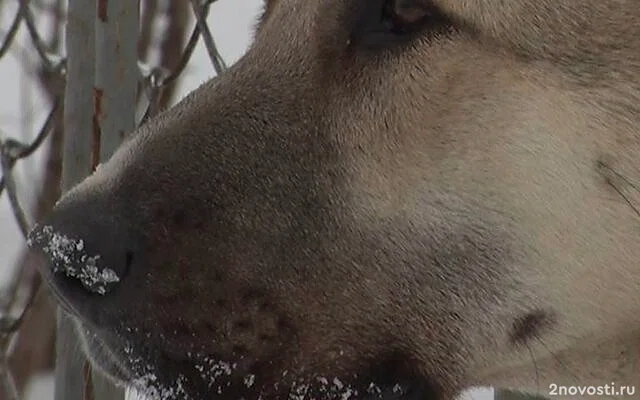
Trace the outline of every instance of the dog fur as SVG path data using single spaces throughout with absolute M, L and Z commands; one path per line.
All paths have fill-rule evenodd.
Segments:
M 63 238 L 83 240 L 82 254 L 101 256 L 97 267 L 114 269 L 120 279 L 100 296 L 70 277 L 46 266 L 42 271 L 59 299 L 76 320 L 93 360 L 118 381 L 150 389 L 167 399 L 302 398 L 411 398 L 450 399 L 472 386 L 508 387 L 549 395 L 550 386 L 640 386 L 640 295 L 640 213 L 640 135 L 640 2 L 631 0 L 269 0 L 250 49 L 227 73 L 210 81 L 135 132 L 101 169 L 67 194 L 30 238 L 45 250 L 51 235 L 42 235 L 47 225 Z M 430 16 L 410 35 L 375 31 L 386 3 L 427 11 Z M 594 398 L 640 398 L 607 394 Z

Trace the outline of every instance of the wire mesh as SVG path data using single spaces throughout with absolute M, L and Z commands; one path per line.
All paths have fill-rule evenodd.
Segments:
M 5 131 L 0 120 L 0 196 L 7 196 L 17 224 L 24 239 L 37 216 L 31 214 L 19 197 L 20 185 L 27 185 L 32 183 L 17 181 L 16 167 L 20 162 L 33 156 L 57 130 L 63 131 L 61 114 L 64 103 L 65 84 L 67 76 L 67 61 L 65 50 L 53 51 L 37 23 L 34 8 L 42 9 L 42 4 L 33 0 L 16 0 L 18 4 L 8 28 L 0 30 L 0 62 L 6 60 L 11 53 L 19 47 L 17 38 L 21 29 L 26 29 L 32 50 L 36 54 L 42 71 L 51 79 L 62 82 L 53 92 L 47 117 L 32 141 L 23 141 L 18 133 Z M 162 110 L 163 92 L 180 78 L 189 62 L 198 43 L 202 39 L 216 74 L 224 72 L 226 65 L 217 48 L 216 43 L 207 22 L 210 7 L 216 0 L 191 0 L 187 3 L 195 22 L 173 68 L 168 69 L 162 65 L 149 65 L 142 61 L 138 61 L 138 105 L 141 110 L 137 125 L 143 124 Z M 0 399 L 19 400 L 22 392 L 16 383 L 10 361 L 16 348 L 16 341 L 24 332 L 24 323 L 42 287 L 39 275 L 33 271 L 28 271 L 30 264 L 20 265 L 10 282 L 0 294 Z M 143 4 L 147 7 L 157 6 L 153 0 L 149 0 Z M 137 42 L 140 38 L 136 36 L 130 39 Z M 93 3 L 99 8 L 102 1 Z M 171 7 L 178 3 L 169 1 Z M 0 5 L 0 12 L 7 11 Z

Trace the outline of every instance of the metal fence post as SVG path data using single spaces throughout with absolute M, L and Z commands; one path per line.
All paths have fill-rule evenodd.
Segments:
M 96 2 L 81 0 L 69 0 L 67 34 L 67 83 L 65 95 L 65 133 L 62 180 L 62 189 L 66 191 L 82 180 L 96 168 L 98 164 L 107 160 L 127 134 L 134 130 L 138 74 L 137 61 L 137 42 L 139 19 L 139 5 L 137 1 L 123 0 L 100 0 Z M 56 361 L 55 400 L 124 400 L 125 393 L 123 389 L 115 387 L 97 372 L 92 370 L 87 361 L 78 348 L 78 341 L 71 322 L 59 309 L 57 332 L 58 336 Z
M 135 129 L 135 113 L 137 101 L 138 68 L 137 63 L 137 49 L 139 22 L 139 5 L 137 1 L 125 0 L 98 1 L 98 16 L 96 28 L 96 70 L 94 96 L 93 135 L 99 149 L 94 155 L 100 163 L 107 161 L 119 146 L 123 139 Z M 125 390 L 115 386 L 95 369 L 92 373 L 93 391 L 93 400 L 125 400 Z
M 63 146 L 62 191 L 64 193 L 91 173 L 93 96 L 95 49 L 95 27 L 96 11 L 95 2 L 80 0 L 69 0 L 68 9 L 66 38 L 67 48 L 67 74 L 65 93 L 64 124 L 65 128 Z M 78 345 L 78 341 L 70 318 L 66 316 L 63 310 L 58 308 L 57 314 L 56 343 L 55 400 L 84 400 L 84 385 L 87 362 Z

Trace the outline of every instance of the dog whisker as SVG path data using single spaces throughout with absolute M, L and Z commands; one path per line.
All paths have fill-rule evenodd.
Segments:
M 540 391 L 540 387 L 539 372 L 536 360 L 534 354 L 534 353 L 531 347 L 528 343 L 525 343 L 532 361 L 533 366 L 534 368 L 535 378 L 535 382 L 536 392 L 539 393 Z
M 580 378 L 576 374 L 572 373 L 571 369 L 567 365 L 561 358 L 560 356 L 553 352 L 541 338 L 537 336 L 537 338 L 540 343 L 551 355 L 555 360 L 567 374 L 571 376 L 572 380 L 575 382 L 580 382 Z M 601 395 L 607 398 L 615 399 L 615 397 L 608 395 L 603 395 Z
M 634 204 L 640 204 L 640 189 L 632 182 L 624 176 L 610 167 L 602 161 L 598 161 L 597 166 L 598 170 L 602 174 L 606 181 L 624 200 L 632 209 L 636 215 L 640 216 L 640 209 Z
M 539 338 L 537 338 L 540 343 L 561 367 L 564 371 L 568 374 L 576 381 L 578 381 L 578 377 L 574 374 L 573 374 L 571 370 L 561 358 L 561 357 L 552 351 L 542 339 L 538 337 Z

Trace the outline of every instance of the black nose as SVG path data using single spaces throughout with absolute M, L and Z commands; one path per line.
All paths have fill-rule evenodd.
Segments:
M 128 275 L 137 251 L 137 246 L 125 220 L 114 212 L 112 207 L 106 207 L 100 202 L 70 200 L 57 205 L 51 215 L 29 233 L 28 246 L 42 250 L 50 263 L 41 267 L 44 277 L 55 285 L 64 286 L 61 292 L 76 291 L 92 294 L 104 295 L 117 288 Z M 72 293 L 59 293 L 64 296 Z

